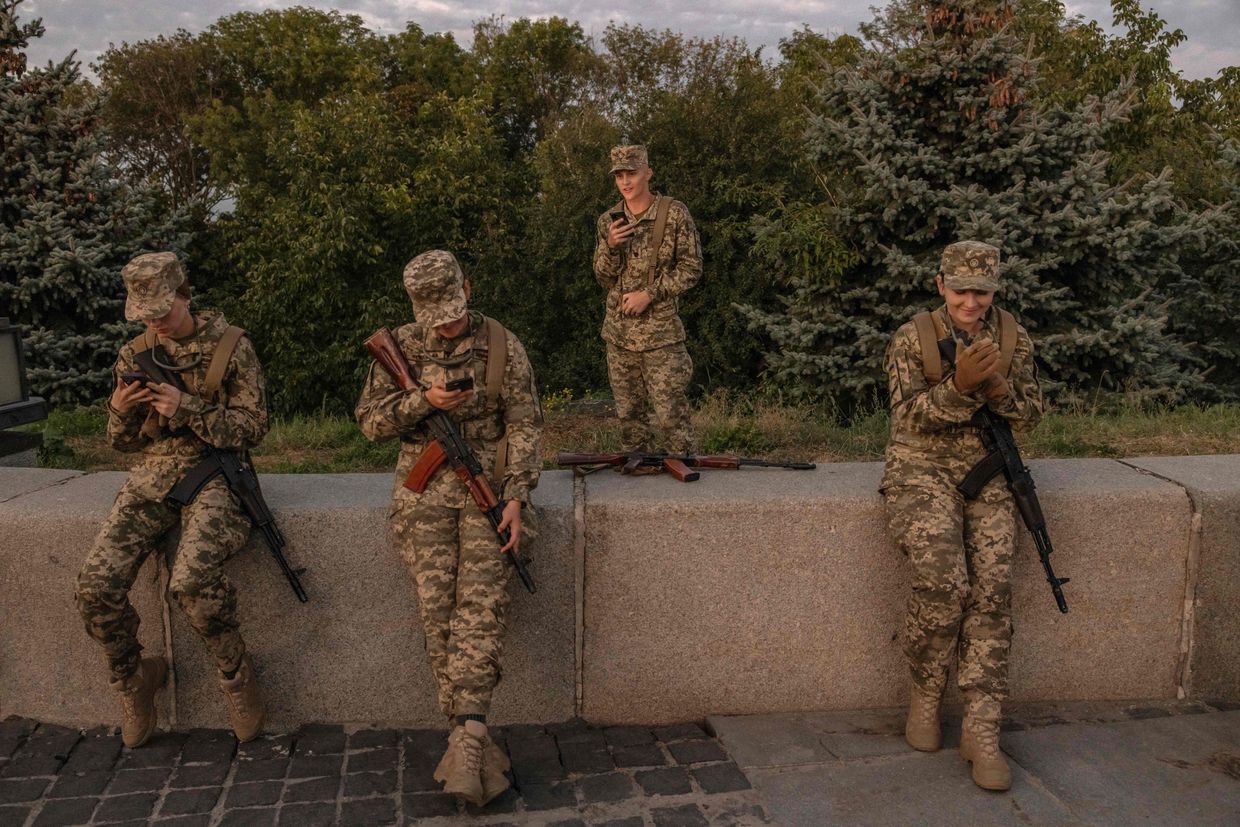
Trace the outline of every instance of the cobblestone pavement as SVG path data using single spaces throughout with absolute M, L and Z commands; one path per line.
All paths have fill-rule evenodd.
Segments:
M 160 733 L 139 750 L 124 750 L 117 729 L 79 730 L 13 717 L 0 723 L 0 827 L 103 824 L 234 827 L 245 825 L 453 825 L 457 824 L 640 827 L 704 827 L 708 825 L 769 825 L 760 797 L 723 748 L 696 723 L 658 728 L 633 727 L 595 728 L 579 722 L 544 726 L 522 725 L 492 730 L 512 759 L 514 787 L 482 809 L 464 806 L 440 791 L 431 774 L 446 746 L 446 732 L 313 725 L 290 735 L 267 736 L 239 746 L 229 731 L 197 730 L 187 733 Z

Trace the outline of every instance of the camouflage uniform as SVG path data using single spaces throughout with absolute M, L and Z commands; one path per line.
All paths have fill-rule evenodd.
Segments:
M 954 387 L 952 365 L 944 364 L 945 378 L 931 388 L 924 375 L 920 341 L 913 321 L 900 327 L 889 343 L 885 360 L 891 399 L 891 434 L 881 488 L 887 504 L 890 534 L 912 564 L 913 580 L 905 622 L 905 652 L 915 684 L 932 696 L 942 692 L 952 652 L 958 643 L 958 684 L 967 693 L 1001 702 L 1007 695 L 1007 668 L 1012 628 L 1010 611 L 1012 562 L 1017 530 L 1014 502 L 1002 474 L 993 479 L 974 501 L 966 501 L 955 487 L 985 454 L 980 437 L 968 421 L 981 405 L 988 404 L 1019 430 L 1031 427 L 1041 418 L 1043 407 L 1030 336 L 1021 326 L 1008 377 L 1010 395 L 988 403 L 980 390 L 963 394 Z M 953 289 L 995 289 L 997 282 L 977 278 L 978 270 L 996 270 L 999 252 L 989 245 L 967 242 L 950 246 L 944 256 L 944 278 Z M 993 306 L 983 318 L 979 337 L 998 341 L 997 311 Z M 947 331 L 953 327 L 945 305 L 934 312 Z M 976 254 L 980 247 L 988 248 L 979 260 Z
M 614 250 L 606 243 L 611 220 L 608 211 L 599 216 L 593 266 L 597 282 L 608 291 L 602 336 L 607 345 L 608 370 L 625 449 L 653 448 L 649 406 L 670 452 L 690 452 L 693 443 L 687 389 L 694 369 L 685 345 L 686 334 L 678 312 L 678 297 L 697 283 L 703 271 L 700 238 L 686 205 L 672 199 L 659 251 L 652 250 L 656 209 L 660 195 L 655 200 L 641 216 L 634 216 L 625 204 L 624 211 L 629 222 L 638 225 L 632 237 Z M 625 146 L 612 149 L 612 171 L 644 168 L 647 164 L 646 149 L 640 146 Z M 625 316 L 621 311 L 623 294 L 647 289 L 652 301 L 640 316 Z M 656 262 L 653 279 L 647 287 L 653 256 Z
M 223 379 L 218 403 L 210 403 L 197 395 L 227 323 L 219 313 L 197 312 L 198 332 L 182 340 L 159 340 L 176 366 L 190 365 L 201 354 L 200 364 L 180 373 L 188 389 L 176 413 L 151 437 L 142 431 L 148 416 L 152 432 L 158 425 L 159 415 L 142 404 L 122 414 L 109 406 L 108 437 L 113 449 L 144 455 L 131 471 L 77 578 L 76 601 L 89 634 L 103 645 L 114 681 L 124 679 L 135 671 L 142 651 L 137 636 L 139 619 L 127 596 L 140 566 L 161 536 L 180 522 L 181 534 L 170 576 L 171 593 L 209 649 L 222 673 L 237 670 L 246 649 L 238 627 L 236 590 L 223 571 L 222 564 L 245 545 L 251 525 L 237 501 L 219 477 L 208 484 L 190 505 L 179 511 L 164 502 L 164 497 L 209 446 L 246 451 L 259 443 L 268 430 L 264 383 L 260 364 L 250 341 L 244 336 L 236 346 Z M 165 314 L 149 312 L 149 299 L 160 296 L 159 280 L 174 288 L 185 280 L 179 264 L 171 253 L 142 255 L 124 269 L 130 292 L 125 312 L 129 318 L 150 318 Z M 116 375 L 136 369 L 133 343 L 122 346 L 115 365 Z
M 403 486 L 409 471 L 429 442 L 418 423 L 433 410 L 422 393 L 440 378 L 446 381 L 468 376 L 475 378 L 475 397 L 449 412 L 491 479 L 501 438 L 507 433 L 507 466 L 503 480 L 491 480 L 501 501 L 517 500 L 527 507 L 539 476 L 542 415 L 531 366 L 521 343 L 509 332 L 502 388 L 497 404 L 491 405 L 484 388 L 489 340 L 482 315 L 469 311 L 469 329 L 456 339 L 443 340 L 433 328 L 466 315 L 460 267 L 449 253 L 434 250 L 414 258 L 403 274 L 418 320 L 393 332 L 421 389 L 404 393 L 383 369 L 373 364 L 355 412 L 363 433 L 370 441 L 398 437 L 402 444 L 396 471 L 390 520 L 394 542 L 416 582 L 428 658 L 438 686 L 438 700 L 445 715 L 486 715 L 499 675 L 511 566 L 501 551 L 496 533 L 446 462 L 432 477 L 421 495 Z M 522 508 L 521 550 L 526 551 L 533 537 L 532 509 Z

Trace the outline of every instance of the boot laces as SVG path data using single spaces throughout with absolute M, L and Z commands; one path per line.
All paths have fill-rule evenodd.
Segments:
M 463 755 L 466 768 L 472 772 L 480 771 L 481 767 L 483 750 L 483 741 L 467 735 L 461 742 Z
M 125 717 L 131 720 L 135 720 L 138 716 L 136 705 L 136 698 L 137 692 L 125 690 L 120 693 Z
M 932 698 L 923 695 L 919 695 L 915 707 L 915 713 L 919 721 L 924 724 L 929 725 L 936 724 L 938 720 L 937 713 L 937 705 Z

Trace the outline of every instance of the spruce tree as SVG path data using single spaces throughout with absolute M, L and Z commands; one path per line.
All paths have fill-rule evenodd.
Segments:
M 21 24 L 15 13 L 21 0 L 0 0 L 0 316 L 7 316 L 22 329 L 32 387 L 55 404 L 88 402 L 105 396 L 111 385 L 110 369 L 118 347 L 134 329 L 124 323 L 121 268 L 134 254 L 180 245 L 171 221 L 160 218 L 158 203 L 147 193 L 124 186 L 120 173 L 105 158 L 105 137 L 99 127 L 100 100 L 81 82 L 79 64 L 71 56 L 45 67 L 28 69 L 25 50 L 30 40 L 44 33 L 40 20 Z
M 1015 313 L 1035 337 L 1045 388 L 1143 388 L 1180 394 L 1200 386 L 1183 345 L 1166 331 L 1166 315 L 1155 285 L 1176 283 L 1181 276 L 1177 256 L 1186 232 L 1170 193 L 1169 174 L 1112 185 L 1107 179 L 1106 136 L 1126 113 L 1124 90 L 1073 109 L 1036 109 L 1030 102 L 1037 78 L 1037 62 L 1010 32 L 1012 5 L 998 0 L 897 0 L 863 29 L 870 46 L 860 61 L 823 77 L 807 137 L 809 157 L 825 174 L 835 234 L 856 259 L 842 275 L 793 274 L 784 314 L 743 310 L 777 345 L 767 365 L 778 378 L 799 380 L 812 391 L 851 401 L 881 396 L 886 389 L 881 363 L 888 336 L 918 310 L 939 304 L 933 283 L 942 249 L 954 240 L 979 239 L 1001 248 L 1003 287 L 995 302 Z

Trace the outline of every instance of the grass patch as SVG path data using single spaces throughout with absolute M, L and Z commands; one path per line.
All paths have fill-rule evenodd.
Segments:
M 1086 402 L 1068 402 L 1049 414 L 1035 430 L 1019 437 L 1028 457 L 1105 457 L 1240 453 L 1240 405 L 1163 407 L 1120 396 Z M 882 460 L 889 427 L 887 410 L 879 408 L 854 413 L 848 422 L 830 407 L 789 404 L 719 391 L 700 401 L 693 418 L 701 452 L 821 462 Z M 260 471 L 271 473 L 391 472 L 399 451 L 399 442 L 369 443 L 350 418 L 313 415 L 276 422 L 254 457 Z M 127 469 L 138 457 L 113 451 L 106 441 L 106 411 L 100 407 L 52 410 L 48 420 L 22 429 L 44 433 L 41 466 L 90 470 Z M 557 451 L 610 452 L 620 449 L 620 430 L 615 419 L 593 404 L 581 411 L 562 391 L 548 402 L 542 450 L 543 468 L 552 468 Z

